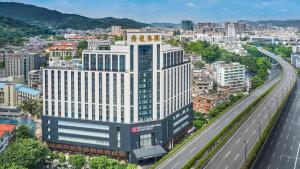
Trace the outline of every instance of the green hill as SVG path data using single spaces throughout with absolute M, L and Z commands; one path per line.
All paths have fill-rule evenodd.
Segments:
M 0 46 L 7 44 L 20 45 L 23 43 L 24 39 L 24 38 L 39 35 L 43 35 L 50 34 L 52 33 L 48 30 L 40 27 L 27 24 L 22 21 L 18 21 L 10 18 L 0 16 Z
M 59 12 L 55 10 L 50 10 L 46 8 L 38 7 L 33 5 L 29 5 L 21 3 L 9 2 L 0 2 L 0 16 L 10 17 L 17 20 L 21 20 L 27 23 L 39 25 L 50 25 L 56 28 L 61 28 L 63 29 L 68 28 L 86 30 L 86 29 L 103 28 L 107 28 L 113 25 L 119 25 L 125 28 L 139 28 L 144 27 L 149 25 L 147 24 L 138 22 L 126 18 L 120 19 L 115 18 L 111 17 L 103 18 L 95 19 L 97 18 L 90 18 L 74 14 L 67 14 Z

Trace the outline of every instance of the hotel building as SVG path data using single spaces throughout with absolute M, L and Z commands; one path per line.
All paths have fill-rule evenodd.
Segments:
M 43 70 L 43 94 L 42 139 L 48 144 L 50 148 L 63 151 L 72 151 L 90 154 L 102 154 L 124 159 L 134 162 L 162 155 L 184 136 L 192 126 L 191 72 L 191 62 L 184 59 L 183 47 L 174 47 L 161 41 L 161 34 L 157 33 L 136 32 L 126 34 L 127 41 L 120 41 L 110 46 L 109 50 L 84 50 L 82 56 L 83 61 L 82 68 L 48 68 Z

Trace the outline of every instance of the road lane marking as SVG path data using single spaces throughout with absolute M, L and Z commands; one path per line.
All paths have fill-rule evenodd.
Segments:
M 190 154 L 191 153 L 196 150 L 197 147 L 195 147 L 191 150 Z
M 292 144 L 290 149 L 292 152 L 293 148 L 293 147 Z
M 289 133 L 287 136 L 287 139 L 289 139 Z
M 293 142 L 295 140 L 295 136 L 293 136 Z
M 236 141 L 235 145 L 239 143 L 241 139 L 240 138 Z
M 252 135 L 255 135 L 256 131 L 256 130 L 252 132 Z
M 285 149 L 286 145 L 285 143 L 283 149 Z
M 298 160 L 299 151 L 300 145 L 300 141 L 298 145 L 297 154 L 295 160 L 294 169 L 296 169 L 297 164 Z
M 239 156 L 239 152 L 236 157 L 233 159 L 236 160 Z
M 172 168 L 172 169 L 176 168 L 176 167 L 180 162 L 179 160 Z
M 247 133 L 249 129 L 248 128 L 244 131 L 245 135 Z
M 231 152 L 230 150 L 225 156 L 226 159 L 227 157 Z

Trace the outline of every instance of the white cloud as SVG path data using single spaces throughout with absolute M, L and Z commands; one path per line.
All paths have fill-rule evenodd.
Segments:
M 186 6 L 191 7 L 196 7 L 196 4 L 192 2 L 188 2 L 187 4 L 186 2 Z

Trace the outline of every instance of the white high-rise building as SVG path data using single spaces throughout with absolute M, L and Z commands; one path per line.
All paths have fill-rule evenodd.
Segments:
M 235 37 L 236 35 L 235 27 L 234 22 L 233 24 L 232 22 L 228 24 L 228 36 L 231 37 Z
M 192 125 L 191 75 L 191 62 L 184 59 L 184 53 L 182 48 L 162 43 L 160 33 L 138 33 L 128 33 L 126 41 L 119 42 L 110 46 L 109 50 L 84 50 L 82 68 L 73 69 L 65 68 L 48 68 L 43 70 L 43 101 L 44 107 L 42 119 L 43 141 L 47 142 L 51 148 L 64 150 L 85 149 L 90 153 L 97 154 L 103 154 L 125 158 L 132 162 L 161 155 L 165 150 L 161 147 L 170 148 L 183 136 Z
M 217 70 L 216 69 L 217 75 L 217 82 L 219 86 L 224 87 L 238 88 L 246 86 L 245 85 L 245 66 L 237 62 L 232 62 L 234 63 L 221 63 L 216 66 Z

